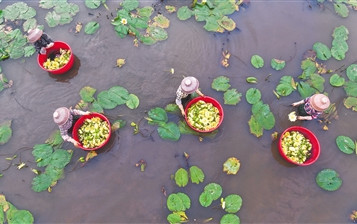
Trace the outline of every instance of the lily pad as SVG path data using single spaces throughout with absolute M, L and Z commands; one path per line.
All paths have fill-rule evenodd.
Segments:
M 229 105 L 237 105 L 241 100 L 242 94 L 240 93 L 235 89 L 231 89 L 227 90 L 224 94 L 224 104 Z
M 152 14 L 154 10 L 152 7 L 148 6 L 141 8 L 137 8 L 137 13 L 140 17 L 144 17 L 149 18 Z
M 92 96 L 95 94 L 96 91 L 97 90 L 89 86 L 86 86 L 81 89 L 79 95 L 80 93 L 81 99 L 85 102 L 86 102 L 90 103 L 94 101 L 96 99 Z
M 344 59 L 349 48 L 347 42 L 345 40 L 335 39 L 332 42 L 331 53 L 332 57 L 333 57 L 337 60 L 342 60 Z
M 101 105 L 96 101 L 95 101 L 90 105 L 89 110 L 93 112 L 102 113 L 103 115 L 104 111 Z
M 181 223 L 181 217 L 180 215 L 176 213 L 171 213 L 173 214 L 169 214 L 167 217 L 167 221 L 171 224 Z
M 64 141 L 60 133 L 60 130 L 55 130 L 45 142 L 45 143 L 50 145 L 54 148 L 60 147 Z
M 32 182 L 32 190 L 34 190 L 36 192 L 40 192 L 46 190 L 51 186 L 52 182 L 52 177 L 45 173 L 42 173 L 34 178 Z
M 102 1 L 103 0 L 85 0 L 85 4 L 88 8 L 92 9 L 96 9 L 97 8 L 101 5 Z
M 47 144 L 38 144 L 33 147 L 32 155 L 34 156 L 34 157 L 37 163 L 38 168 L 39 167 L 43 167 L 46 166 L 50 163 L 52 154 L 53 154 L 53 149 L 51 145 Z
M 129 11 L 131 11 L 137 8 L 138 8 L 139 4 L 138 0 L 124 0 L 121 4 L 122 7 Z
M 283 69 L 285 66 L 286 62 L 283 60 L 275 59 L 275 58 L 271 60 L 271 67 L 276 70 L 278 71 Z
M 180 137 L 180 131 L 178 127 L 175 123 L 171 122 L 159 126 L 157 130 L 159 135 L 162 139 L 165 139 L 173 141 L 178 141 Z
M 24 47 L 24 57 L 29 57 L 33 55 L 36 51 L 35 47 L 33 45 L 29 45 L 29 46 Z
M 209 192 L 205 191 L 204 191 L 200 194 L 199 199 L 199 201 L 201 205 L 201 206 L 206 207 L 210 206 L 212 204 L 213 200 Z
M 349 9 L 348 8 L 345 4 L 341 3 L 334 3 L 334 8 L 336 13 L 340 16 L 344 18 L 348 17 L 349 13 Z
M 198 184 L 204 181 L 205 176 L 203 172 L 199 167 L 195 166 L 191 166 L 189 170 L 190 172 L 190 178 L 192 183 L 194 183 Z
M 341 186 L 342 184 L 342 180 L 339 176 L 339 175 L 335 170 L 331 169 L 323 169 L 317 174 L 316 178 L 316 182 L 318 185 L 318 186 L 327 191 L 334 191 L 338 190 Z
M 218 91 L 227 91 L 230 87 L 231 85 L 229 83 L 230 79 L 224 76 L 220 76 L 216 78 L 215 78 L 212 83 L 211 86 L 214 89 Z
M 184 211 L 190 208 L 191 202 L 189 197 L 184 193 L 180 193 L 182 192 L 174 194 L 174 193 L 169 195 L 167 199 L 167 207 L 169 211 L 177 212 L 182 211 Z
M 216 200 L 221 196 L 222 192 L 222 188 L 219 184 L 215 183 L 211 183 L 207 184 L 204 188 L 204 192 L 206 192 L 211 196 L 212 200 Z
M 223 165 L 223 172 L 226 172 L 228 174 L 233 174 L 233 175 L 237 174 L 237 171 L 238 173 L 240 167 L 240 163 L 238 159 L 234 157 L 231 157 L 227 159 Z
M 224 210 L 229 213 L 235 213 L 239 211 L 242 205 L 242 199 L 239 195 L 235 194 L 232 194 L 228 196 L 224 199 L 225 205 L 225 206 Z
M 168 121 L 168 117 L 166 111 L 163 109 L 159 107 L 158 107 L 151 109 L 148 113 L 149 118 L 151 118 L 152 119 L 154 124 L 157 124 L 161 122 L 166 123 Z
M 178 108 L 177 104 L 168 104 L 167 106 L 166 104 L 165 110 L 166 112 L 173 113 L 179 113 L 180 111 L 179 106 Z
M 292 86 L 291 85 L 291 84 L 284 83 L 280 83 L 276 88 L 276 92 L 281 96 L 287 96 L 291 94 L 294 90 Z
M 324 84 L 325 80 L 321 75 L 314 73 L 315 74 L 311 74 L 310 79 L 309 81 L 308 81 L 311 86 L 316 89 L 320 92 L 323 92 L 324 90 Z
M 257 55 L 253 55 L 251 58 L 251 63 L 253 66 L 254 67 L 258 69 L 263 67 L 264 65 L 264 60 L 261 56 Z
M 330 83 L 332 86 L 339 87 L 344 85 L 345 81 L 345 79 L 341 76 L 337 74 L 333 74 L 330 78 Z
M 357 97 L 357 84 L 356 82 L 348 81 L 350 82 L 346 82 L 344 86 L 345 91 L 348 96 Z
M 126 102 L 127 107 L 130 109 L 135 109 L 139 106 L 139 102 L 140 102 L 138 97 L 134 94 L 129 94 L 128 99 Z
M 73 154 L 68 152 L 68 151 L 61 149 L 56 149 L 52 155 L 51 154 L 51 159 L 49 164 L 58 169 L 62 169 L 70 162 L 72 155 Z
M 181 168 L 180 168 L 176 171 L 175 176 L 175 180 L 176 184 L 180 187 L 185 187 L 188 183 L 188 173 L 185 169 Z
M 352 64 L 347 68 L 346 73 L 349 79 L 354 82 L 357 82 L 357 64 Z
M 348 38 L 349 32 L 347 28 L 343 25 L 340 26 L 335 28 L 333 32 L 332 36 L 334 39 L 338 39 L 345 40 L 345 42 Z
M 227 17 L 228 16 L 223 16 L 221 19 L 217 20 L 217 23 L 223 28 L 228 31 L 232 31 L 236 28 L 236 24 L 232 19 Z
M 158 26 L 162 28 L 168 28 L 170 24 L 170 21 L 164 16 L 160 14 L 160 15 L 155 16 L 153 19 L 154 22 L 156 26 Z
M 193 14 L 192 10 L 190 10 L 187 6 L 183 6 L 179 8 L 177 12 L 177 16 L 179 19 L 180 20 L 185 20 L 189 19 L 192 15 Z
M 222 217 L 220 221 L 220 224 L 240 224 L 240 220 L 238 216 L 234 214 L 226 214 L 223 216 Z
M 303 82 L 299 82 L 297 86 L 298 91 L 300 94 L 301 98 L 305 98 L 310 96 L 316 93 L 316 90 L 313 88 L 307 83 Z
M 250 129 L 250 133 L 254 134 L 257 137 L 259 137 L 263 135 L 263 128 L 259 122 L 258 124 L 258 122 L 254 116 L 252 115 L 249 121 L 248 122 Z
M 344 99 L 344 105 L 347 109 L 351 109 L 352 107 L 352 110 L 357 111 L 357 98 L 355 97 L 346 97 L 348 98 Z
M 247 90 L 246 95 L 246 99 L 249 104 L 254 104 L 258 102 L 259 100 L 260 102 L 261 97 L 261 93 L 259 89 L 255 88 L 251 88 Z
M 54 27 L 60 24 L 61 16 L 57 14 L 57 13 L 53 11 L 54 12 L 48 12 L 45 17 L 45 19 L 49 27 Z
M 3 122 L 0 126 L 0 145 L 2 145 L 8 142 L 10 139 L 12 135 L 12 131 L 11 126 L 12 120 L 10 120 Z
M 111 98 L 108 91 L 101 91 L 97 96 L 97 100 L 100 106 L 105 109 L 114 109 L 118 104 L 114 101 Z
M 324 44 L 320 42 L 316 42 L 313 46 L 313 49 L 316 53 L 317 58 L 321 60 L 329 60 L 327 59 L 331 58 L 331 52 L 329 48 Z
M 313 74 L 316 70 L 316 66 L 314 61 L 313 61 L 309 58 L 306 59 L 301 62 L 301 68 L 303 71 L 303 72 L 300 77 L 298 78 L 305 79 L 309 78 L 311 74 Z
M 167 34 L 166 30 L 163 29 L 163 28 L 155 26 L 149 26 L 146 31 L 148 35 L 152 37 L 155 40 L 159 41 L 166 40 L 168 38 L 168 34 Z
M 112 86 L 108 91 L 108 93 L 112 101 L 113 101 L 119 105 L 125 104 L 129 99 L 129 95 L 130 95 L 127 89 L 123 87 L 119 86 Z
M 87 23 L 85 27 L 85 33 L 90 35 L 96 33 L 100 26 L 98 22 L 92 21 L 88 23 Z
M 336 143 L 339 149 L 343 152 L 347 154 L 351 154 L 355 152 L 356 148 L 355 142 L 350 138 L 346 136 L 338 136 L 336 139 Z

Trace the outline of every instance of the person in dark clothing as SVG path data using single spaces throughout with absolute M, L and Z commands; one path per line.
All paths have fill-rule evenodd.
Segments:
M 299 120 L 310 120 L 317 119 L 319 115 L 321 115 L 325 110 L 329 108 L 330 104 L 330 100 L 329 99 L 326 95 L 322 94 L 315 94 L 302 100 L 297 102 L 295 102 L 291 105 L 295 107 L 298 106 L 298 115 L 300 115 L 296 118 Z
M 28 32 L 28 41 L 31 43 L 33 43 L 37 53 L 40 54 L 46 54 L 46 49 L 51 47 L 54 45 L 54 41 L 45 33 L 41 30 L 37 28 L 33 29 L 30 29 Z

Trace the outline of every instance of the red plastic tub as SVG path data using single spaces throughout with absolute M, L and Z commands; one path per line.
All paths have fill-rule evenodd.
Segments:
M 284 159 L 289 162 L 300 166 L 305 166 L 310 165 L 317 161 L 319 157 L 320 153 L 320 144 L 317 138 L 314 134 L 313 132 L 306 128 L 301 126 L 293 126 L 288 128 L 287 128 L 280 136 L 278 144 L 279 152 Z M 304 137 L 309 139 L 311 144 L 312 144 L 311 154 L 310 156 L 304 163 L 300 164 L 293 161 L 286 156 L 282 149 L 282 139 L 284 134 L 290 131 L 297 131 L 304 135 Z
M 66 72 L 72 68 L 74 60 L 74 56 L 70 47 L 67 43 L 58 41 L 55 41 L 53 46 L 47 49 L 46 50 L 46 55 L 38 54 L 38 65 L 44 70 L 51 73 L 56 75 L 58 74 L 62 74 Z M 54 70 L 49 70 L 43 67 L 43 64 L 47 59 L 49 57 L 60 52 L 60 49 L 70 50 L 70 57 L 68 63 L 62 67 L 58 69 Z
M 215 99 L 211 97 L 207 96 L 201 97 L 201 96 L 193 99 L 188 103 L 185 109 L 185 114 L 187 115 L 188 110 L 191 106 L 193 104 L 199 101 L 200 100 L 202 100 L 207 103 L 211 103 L 219 110 L 220 120 L 218 124 L 215 128 L 208 130 L 202 131 L 204 130 L 199 130 L 192 126 L 188 121 L 187 116 L 185 116 L 186 123 L 187 123 L 189 127 L 198 132 L 204 133 L 211 132 L 217 129 L 221 124 L 223 120 L 224 116 L 224 112 L 222 107 L 220 103 Z
M 79 142 L 80 142 L 79 140 L 78 131 L 79 129 L 83 124 L 86 119 L 90 119 L 94 117 L 98 117 L 107 122 L 109 126 L 109 135 L 107 139 L 100 145 L 94 148 L 86 148 L 81 145 L 78 146 L 81 148 L 81 149 L 90 151 L 99 149 L 100 148 L 107 144 L 111 136 L 111 125 L 108 119 L 103 115 L 99 113 L 92 113 L 90 114 L 81 116 L 74 125 L 73 127 L 72 134 L 73 139 L 74 139 Z

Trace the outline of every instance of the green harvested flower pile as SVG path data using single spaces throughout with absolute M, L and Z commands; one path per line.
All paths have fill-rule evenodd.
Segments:
M 221 118 L 218 108 L 217 108 L 211 103 L 207 103 L 203 100 L 199 100 L 199 101 L 195 103 L 188 109 L 187 118 L 187 119 L 191 126 L 197 129 L 202 131 L 206 131 L 211 130 L 217 127 Z
M 109 126 L 107 122 L 98 117 L 94 117 L 90 119 L 86 119 L 81 127 L 78 131 L 79 140 L 85 148 L 95 148 L 101 145 L 109 136 Z
M 68 63 L 70 58 L 71 52 L 70 50 L 60 49 L 59 55 L 58 53 L 52 61 L 49 57 L 46 62 L 43 63 L 43 67 L 48 70 L 56 70 L 60 68 L 61 68 Z
M 309 139 L 305 138 L 304 135 L 297 131 L 292 131 L 290 132 L 286 132 L 283 136 L 281 146 L 282 144 L 282 149 L 284 153 L 288 158 L 297 163 L 300 164 L 304 163 L 310 156 L 311 154 L 312 145 L 309 140 Z

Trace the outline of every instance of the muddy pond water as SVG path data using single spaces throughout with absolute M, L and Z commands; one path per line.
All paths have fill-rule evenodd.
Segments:
M 304 52 L 312 47 L 315 42 L 320 41 L 330 46 L 332 30 L 336 27 L 344 24 L 349 30 L 349 50 L 343 62 L 331 59 L 326 63 L 328 68 L 335 69 L 355 62 L 357 53 L 357 13 L 352 11 L 348 18 L 339 18 L 331 7 L 321 8 L 311 1 L 300 1 L 252 0 L 248 8 L 243 8 L 231 16 L 239 29 L 229 33 L 217 34 L 204 30 L 203 25 L 192 18 L 186 21 L 179 21 L 175 14 L 167 14 L 163 5 L 188 5 L 190 1 L 166 0 L 156 9 L 170 19 L 169 38 L 152 46 L 141 45 L 133 47 L 133 37 L 119 38 L 110 23 L 110 12 L 114 13 L 120 2 L 107 0 L 108 12 L 104 7 L 94 10 L 87 9 L 82 1 L 74 1 L 81 8 L 71 24 L 50 28 L 45 24 L 44 17 L 47 11 L 39 8 L 36 0 L 27 3 L 37 10 L 37 20 L 45 26 L 45 30 L 53 39 L 68 42 L 76 56 L 75 69 L 64 77 L 50 75 L 39 67 L 35 55 L 27 59 L 9 60 L 0 62 L 4 74 L 14 82 L 14 86 L 0 93 L 0 121 L 12 120 L 13 136 L 7 144 L 0 146 L 0 154 L 10 154 L 21 148 L 43 143 L 57 127 L 52 119 L 52 112 L 59 106 L 74 106 L 80 99 L 79 91 L 86 85 L 101 91 L 116 85 L 123 86 L 140 98 L 140 105 L 135 111 L 122 106 L 104 112 L 112 119 L 120 118 L 127 121 L 127 125 L 114 134 L 108 147 L 83 167 L 77 166 L 76 159 L 87 154 L 68 143 L 63 144 L 65 149 L 74 149 L 73 159 L 66 169 L 65 179 L 59 181 L 50 194 L 46 191 L 38 193 L 31 190 L 31 182 L 35 175 L 30 168 L 37 168 L 30 150 L 25 150 L 20 154 L 29 167 L 19 170 L 14 165 L 5 171 L 0 179 L 0 190 L 17 208 L 29 210 L 34 216 L 36 223 L 167 223 L 166 218 L 169 213 L 162 189 L 168 194 L 181 191 L 191 197 L 191 208 L 186 211 L 191 223 L 200 223 L 209 218 L 213 218 L 212 223 L 217 223 L 225 213 L 220 207 L 219 199 L 206 209 L 199 204 L 198 198 L 205 185 L 211 182 L 219 183 L 223 188 L 223 196 L 238 194 L 243 198 L 242 208 L 237 214 L 243 223 L 348 223 L 351 211 L 357 208 L 356 200 L 357 162 L 355 155 L 347 155 L 338 150 L 335 140 L 338 135 L 346 135 L 356 140 L 357 114 L 344 107 L 342 101 L 345 96 L 344 88 L 332 88 L 326 77 L 325 90 L 336 105 L 339 116 L 339 120 L 332 120 L 328 131 L 322 130 L 322 125 L 315 121 L 294 123 L 308 128 L 315 133 L 321 144 L 321 155 L 317 162 L 307 167 L 293 166 L 284 161 L 278 153 L 277 142 L 270 139 L 274 130 L 280 133 L 293 124 L 286 118 L 291 109 L 290 104 L 301 99 L 297 91 L 288 97 L 276 98 L 273 92 L 282 75 L 290 75 L 296 78 L 301 74 L 300 64 Z M 223 93 L 211 89 L 212 80 L 221 75 L 229 77 L 231 85 L 244 95 L 237 106 L 224 105 L 225 118 L 216 137 L 212 139 L 204 138 L 201 143 L 196 136 L 182 135 L 179 141 L 173 142 L 161 139 L 153 126 L 146 125 L 142 120 L 143 128 L 153 131 L 152 138 L 134 135 L 130 122 L 139 122 L 152 107 L 164 107 L 175 100 L 175 93 L 183 76 L 193 75 L 199 79 L 202 92 L 217 99 L 223 104 Z M 258 138 L 249 133 L 248 121 L 251 115 L 251 107 L 245 99 L 244 94 L 250 87 L 257 87 L 262 93 L 262 100 L 269 105 L 276 118 L 275 127 Z M 187 165 L 183 156 L 184 151 L 190 155 L 189 164 L 199 166 L 205 173 L 205 181 L 198 185 L 190 183 L 184 188 L 177 187 L 171 176 L 179 168 Z M 343 181 L 342 187 L 334 192 L 327 192 L 318 187 L 315 181 L 316 174 L 325 167 L 338 171 Z M 98 21 L 101 27 L 95 35 L 75 34 L 73 30 L 76 22 L 86 23 L 92 20 Z M 229 176 L 222 171 L 222 165 L 228 157 L 237 157 L 242 164 L 238 174 Z M 283 71 L 274 71 L 269 65 L 272 57 L 288 61 Z M 250 59 L 253 54 L 258 54 L 264 58 L 266 63 L 262 69 L 256 69 L 251 66 Z M 232 54 L 229 68 L 221 67 L 222 50 L 227 50 Z M 135 165 L 142 158 L 148 163 L 145 171 L 141 172 Z M 115 66 L 117 58 L 126 58 L 126 63 L 121 69 Z M 245 82 L 247 76 L 255 76 L 259 82 L 253 85 Z M 7 168 L 8 163 L 2 155 L 0 161 L 1 170 Z M 0 8 L 4 8 L 15 1 L 4 1 L 0 2 Z M 141 6 L 155 4 L 159 1 L 140 1 Z M 179 121 L 179 116 L 170 114 L 170 120 Z M 175 71 L 174 75 L 169 72 L 172 67 Z

